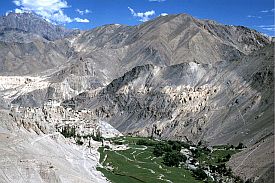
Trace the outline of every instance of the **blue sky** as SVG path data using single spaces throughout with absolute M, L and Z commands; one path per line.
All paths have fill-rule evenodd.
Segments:
M 235 25 L 242 25 L 252 28 L 269 35 L 274 36 L 274 0 L 0 0 L 0 14 L 4 15 L 10 11 L 17 12 L 30 11 L 40 15 L 51 22 L 63 25 L 69 28 L 90 29 L 101 25 L 114 23 L 130 25 L 135 25 L 154 18 L 161 15 L 170 14 L 187 13 L 197 18 L 206 19 L 212 19 L 224 24 Z

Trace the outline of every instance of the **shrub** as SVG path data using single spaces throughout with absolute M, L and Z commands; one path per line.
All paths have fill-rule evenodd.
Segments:
M 207 155 L 211 153 L 211 151 L 208 147 L 204 147 L 200 149 L 202 150 L 201 151 L 205 154 L 207 154 Z
M 227 150 L 232 149 L 234 149 L 234 145 L 227 145 L 225 149 Z

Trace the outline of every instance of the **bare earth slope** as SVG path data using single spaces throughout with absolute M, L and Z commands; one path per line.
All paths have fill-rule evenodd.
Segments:
M 47 182 L 51 183 L 53 182 L 60 183 L 79 182 L 88 183 L 92 182 L 99 183 L 108 183 L 106 179 L 100 172 L 96 171 L 97 164 L 99 160 L 99 154 L 96 147 L 100 146 L 100 143 L 93 141 L 91 142 L 94 149 L 89 149 L 73 144 L 62 136 L 60 133 L 51 133 L 45 134 L 35 125 L 34 121 L 29 123 L 33 124 L 31 125 L 25 120 L 16 120 L 6 111 L 1 110 L 0 115 L 1 119 L 0 124 L 0 155 L 1 153 L 0 159 L 1 163 L 0 170 L 0 182 L 6 183 L 15 182 L 25 182 L 42 183 Z

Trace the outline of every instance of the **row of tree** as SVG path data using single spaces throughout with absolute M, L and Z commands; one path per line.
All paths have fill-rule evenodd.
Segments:
M 59 132 L 66 138 L 70 138 L 73 137 L 78 145 L 83 145 L 84 142 L 80 139 L 84 138 L 83 139 L 91 138 L 96 141 L 100 141 L 101 142 L 103 140 L 100 130 L 98 130 L 97 129 L 96 134 L 90 134 L 82 135 L 76 134 L 76 127 L 74 126 L 70 127 L 72 126 L 67 125 L 65 126 L 63 126 Z

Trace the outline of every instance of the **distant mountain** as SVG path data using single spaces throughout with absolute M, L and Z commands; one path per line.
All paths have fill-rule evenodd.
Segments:
M 59 39 L 61 39 L 71 35 L 79 33 L 79 31 L 77 30 L 72 30 L 64 29 L 66 28 L 60 26 L 54 25 L 39 17 L 31 13 L 9 13 L 8 15 L 0 17 L 0 40 L 12 42 L 20 42 L 31 41 L 31 38 L 35 38 L 35 37 L 39 36 L 47 40 L 52 41 Z
M 140 65 L 149 64 L 164 66 L 190 62 L 211 64 L 220 61 L 231 61 L 236 60 L 242 56 L 250 53 L 270 43 L 270 39 L 253 30 L 240 26 L 228 26 L 219 24 L 213 21 L 196 19 L 189 15 L 183 14 L 160 17 L 137 26 L 127 26 L 115 24 L 100 27 L 87 31 L 82 32 L 69 30 L 59 26 L 53 25 L 37 16 L 29 13 L 15 14 L 17 13 L 11 13 L 0 18 L 0 38 L 4 43 L 1 44 L 2 48 L 0 54 L 3 55 L 0 62 L 6 63 L 13 59 L 15 64 L 3 66 L 0 73 L 11 74 L 15 73 L 26 74 L 30 74 L 42 71 L 34 65 L 41 65 L 42 70 L 51 68 L 55 68 L 61 64 L 66 60 L 70 62 L 66 67 L 70 67 L 71 63 L 76 63 L 80 61 L 80 58 L 93 68 L 95 74 L 101 72 L 99 80 L 103 83 L 108 83 L 135 67 Z M 35 53 L 33 55 L 33 50 L 40 50 Z

